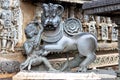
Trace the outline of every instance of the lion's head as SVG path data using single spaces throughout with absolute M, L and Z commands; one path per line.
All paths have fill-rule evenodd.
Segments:
M 53 31 L 57 29 L 58 28 L 61 21 L 61 14 L 62 14 L 64 9 L 61 5 L 57 4 L 54 4 L 51 3 L 47 4 L 43 4 L 43 8 L 42 19 L 41 17 L 42 24 L 44 28 L 45 31 Z
M 41 21 L 43 28 L 42 39 L 47 42 L 55 42 L 59 40 L 60 40 L 60 39 L 62 36 L 61 29 L 62 31 L 61 27 L 62 29 L 61 22 L 61 17 L 64 10 L 64 9 L 61 5 L 57 4 L 54 4 L 51 3 L 47 4 L 43 4 L 43 12 L 41 17 Z

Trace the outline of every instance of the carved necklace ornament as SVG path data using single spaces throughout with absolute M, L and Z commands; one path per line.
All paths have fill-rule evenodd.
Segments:
M 65 21 L 65 26 L 63 27 L 65 32 L 70 35 L 76 35 L 80 33 L 81 31 L 82 33 L 82 26 L 81 22 L 77 19 L 74 18 L 70 18 Z

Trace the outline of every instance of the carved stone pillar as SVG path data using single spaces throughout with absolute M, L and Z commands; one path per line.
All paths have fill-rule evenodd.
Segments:
M 108 32 L 109 36 L 108 34 L 108 40 L 110 40 L 111 42 L 112 36 L 112 22 L 110 17 L 107 17 L 106 20 L 107 20 L 108 28 Z
M 72 5 L 70 8 L 70 12 L 69 16 L 70 18 L 74 18 L 74 13 L 75 5 Z
M 83 30 L 84 32 L 88 32 L 88 25 L 87 25 L 89 20 L 89 16 L 88 15 L 84 15 L 83 22 Z
M 64 8 L 64 11 L 62 17 L 63 22 L 64 21 L 68 18 L 69 12 L 69 11 L 67 4 Z
M 100 16 L 96 16 L 95 18 L 96 22 L 96 27 L 98 40 L 101 40 L 101 31 L 100 20 Z

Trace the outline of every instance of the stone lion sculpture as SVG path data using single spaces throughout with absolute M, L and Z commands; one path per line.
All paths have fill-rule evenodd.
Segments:
M 65 21 L 66 22 L 61 21 L 61 16 L 64 10 L 63 6 L 62 6 L 58 4 L 54 4 L 50 3 L 48 4 L 43 4 L 43 11 L 41 19 L 41 29 L 34 29 L 36 25 L 35 26 L 36 22 L 33 23 L 35 24 L 30 24 L 26 27 L 25 32 L 27 35 L 28 40 L 24 43 L 25 54 L 28 56 L 27 60 L 23 63 L 21 65 L 21 69 L 23 69 L 26 67 L 28 67 L 28 70 L 30 70 L 32 66 L 41 64 L 41 62 L 45 62 L 43 63 L 51 70 L 55 71 L 55 70 L 51 65 L 47 58 L 43 56 L 50 54 L 48 53 L 53 52 L 65 52 L 73 50 L 78 50 L 80 58 L 78 57 L 73 60 L 71 60 L 72 62 L 70 63 L 74 63 L 76 64 L 73 66 L 71 65 L 71 67 L 77 67 L 79 63 L 79 67 L 78 71 L 84 72 L 87 70 L 87 66 L 93 62 L 96 58 L 95 49 L 96 51 L 97 45 L 97 41 L 96 37 L 92 34 L 84 32 L 82 32 L 82 26 L 79 20 L 74 18 L 70 18 Z M 66 62 L 65 65 L 61 70 L 61 71 L 65 70 L 68 66 Z M 40 44 L 41 40 L 43 40 L 43 44 L 41 46 Z M 85 59 L 81 60 L 82 58 L 81 56 L 85 57 L 83 58 Z M 74 62 L 74 60 L 78 60 L 76 61 Z M 28 26 L 28 30 L 27 28 Z M 41 51 L 42 50 L 44 51 Z
M 72 50 L 78 50 L 80 56 L 84 56 L 86 58 L 80 63 L 79 68 L 78 72 L 79 71 L 84 72 L 87 70 L 87 66 L 91 63 L 96 59 L 96 55 L 95 53 L 97 46 L 97 41 L 96 37 L 92 34 L 84 32 L 80 32 L 82 31 L 82 26 L 79 20 L 78 20 L 74 18 L 70 18 L 65 21 L 66 22 L 61 21 L 61 16 L 64 10 L 63 6 L 62 6 L 58 4 L 54 4 L 51 3 L 47 4 L 43 4 L 43 12 L 42 14 L 41 23 L 43 27 L 43 31 L 41 35 L 41 38 L 44 42 L 43 47 L 41 47 L 47 51 L 54 52 L 66 52 Z M 44 53 L 43 54 L 44 56 Z

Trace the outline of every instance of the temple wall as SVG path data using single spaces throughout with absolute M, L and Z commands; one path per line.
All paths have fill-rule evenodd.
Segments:
M 15 22 L 15 21 L 17 22 L 11 25 L 11 30 L 8 31 L 7 32 L 7 36 L 4 38 L 8 37 L 10 36 L 9 35 L 8 34 L 12 32 L 12 30 L 14 31 L 15 31 L 13 27 L 15 27 L 17 32 L 18 33 L 13 36 L 15 38 L 9 37 L 12 38 L 10 40 L 6 39 L 6 42 L 2 41 L 4 39 L 3 37 L 5 37 L 0 35 L 1 39 L 0 40 L 0 79 L 3 78 L 8 78 L 14 76 L 12 75 L 16 75 L 14 74 L 19 71 L 19 67 L 20 63 L 21 63 L 25 60 L 25 56 L 23 56 L 24 51 L 23 48 L 23 44 L 26 40 L 25 33 L 24 35 L 24 30 L 27 24 L 34 18 L 35 6 L 30 3 L 20 1 L 20 5 L 19 7 L 14 9 L 15 8 L 13 8 L 9 9 L 12 11 L 13 16 L 10 17 L 14 18 L 10 20 L 14 20 L 10 22 Z M 14 46 L 12 51 L 8 49 L 7 50 L 7 46 L 5 46 L 6 49 L 3 52 L 2 47 L 4 47 L 2 44 L 5 43 L 8 45 L 9 40 L 10 42 L 10 47 L 12 46 L 11 42 L 15 40 L 17 40 L 16 45 Z M 14 1 L 18 1 L 18 2 L 15 3 L 19 3 L 19 1 L 19 0 L 10 0 L 10 4 L 11 8 L 12 6 L 14 7 L 13 2 Z M 2 12 L 4 9 L 3 10 L 0 6 L 0 10 L 1 14 Z M 9 17 L 6 17 L 6 15 L 2 15 L 7 19 L 9 19 Z M 4 19 L 0 18 L 1 22 L 3 20 L 4 23 Z M 0 34 L 5 33 L 1 31 Z M 18 10 L 18 12 L 13 12 L 17 10 Z M 2 29 L 5 30 L 4 28 Z M 6 12 L 8 12 L 7 10 Z M 2 25 L 4 26 L 4 24 Z M 10 35 L 11 36 L 13 35 Z M 16 36 L 18 37 L 15 37 Z M 6 74 L 3 74 L 4 73 Z
M 112 32 L 111 34 L 112 29 L 111 25 L 113 25 L 113 22 L 112 24 L 111 22 L 109 27 L 107 22 L 101 22 L 98 24 L 97 23 L 96 16 L 90 16 L 83 14 L 82 5 L 77 5 L 79 4 L 75 5 L 77 4 L 72 5 L 69 3 L 61 3 L 61 5 L 63 5 L 65 9 L 63 14 L 62 16 L 62 20 L 64 21 L 68 18 L 74 17 L 80 20 L 82 24 L 83 32 L 89 32 L 90 30 L 89 28 L 92 23 L 92 26 L 96 28 L 97 29 L 91 29 L 97 36 L 98 40 L 98 44 L 99 44 L 97 51 L 97 55 L 101 54 L 105 54 L 106 55 L 107 53 L 107 56 L 102 56 L 107 59 L 108 59 L 108 62 L 104 64 L 102 64 L 103 66 L 101 67 L 106 66 L 105 64 L 112 65 L 117 65 L 118 56 L 117 51 L 117 42 L 116 37 L 113 41 L 111 37 Z M 21 54 L 24 53 L 23 46 L 23 44 L 26 40 L 25 33 L 24 35 L 24 30 L 27 24 L 31 22 L 34 18 L 36 14 L 37 15 L 41 13 L 42 12 L 41 5 L 42 3 L 36 5 L 38 6 L 31 4 L 33 3 L 27 2 L 25 2 L 21 0 L 20 3 L 21 3 L 20 7 L 22 12 L 22 18 L 23 16 L 22 23 L 22 37 L 18 43 L 15 47 L 15 52 L 11 53 L 10 51 L 11 54 L 7 54 L 3 56 L 3 55 L 0 54 L 0 61 L 4 61 L 4 59 L 10 59 L 10 61 L 12 60 L 20 62 L 16 64 L 19 64 L 25 60 L 25 57 Z M 51 61 L 54 66 L 58 66 L 56 65 L 59 64 L 61 65 L 65 60 L 66 59 L 65 54 L 58 54 L 54 55 L 50 55 L 51 57 L 49 58 L 53 58 Z M 100 26 L 104 24 L 108 26 L 107 28 L 108 33 L 106 34 L 109 34 L 108 37 L 104 37 L 104 35 L 102 39 L 102 33 L 101 29 L 103 28 Z M 101 65 L 103 57 L 101 56 L 98 56 L 98 61 L 100 60 L 100 63 L 99 64 L 96 64 L 98 68 Z M 115 58 L 114 62 L 109 64 L 109 63 L 110 62 L 109 59 L 113 59 Z M 73 52 L 71 55 L 70 53 L 70 57 L 73 57 L 74 55 L 74 53 L 76 54 L 77 52 Z M 101 17 L 101 20 L 102 21 L 102 19 L 107 19 L 107 17 Z M 109 54 L 112 54 L 115 53 L 115 55 L 109 57 Z M 54 58 L 56 58 L 58 57 L 58 59 L 56 59 L 56 61 L 55 63 Z M 62 60 L 59 58 L 61 57 L 63 57 Z M 92 68 L 94 65 L 95 64 L 92 64 Z M 19 66 L 20 65 L 16 66 L 19 67 Z M 106 61 L 105 59 L 104 62 Z M 61 62 L 59 61 L 61 60 Z M 97 63 L 96 61 L 95 63 Z M 17 71 L 19 71 L 18 69 Z

